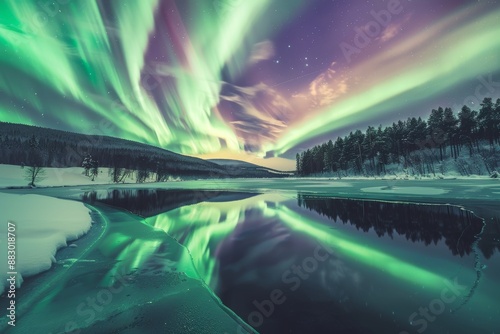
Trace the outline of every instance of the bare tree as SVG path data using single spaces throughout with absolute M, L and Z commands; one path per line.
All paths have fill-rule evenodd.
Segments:
M 90 176 L 93 178 L 91 179 L 93 182 L 98 175 L 99 171 L 99 167 L 98 162 L 97 160 L 93 160 L 93 164 L 91 169 L 90 170 Z
M 117 166 L 110 168 L 108 174 L 111 178 L 112 182 L 117 183 L 124 183 L 126 178 L 130 177 L 132 173 L 132 171 L 128 169 L 124 168 L 116 167 Z
M 45 170 L 43 167 L 31 166 L 29 167 L 25 167 L 24 170 L 24 176 L 25 180 L 29 182 L 27 186 L 36 187 L 36 183 L 43 181 L 46 177 Z

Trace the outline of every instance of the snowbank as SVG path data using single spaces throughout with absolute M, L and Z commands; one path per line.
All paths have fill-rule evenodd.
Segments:
M 13 195 L 0 193 L 0 214 L 2 221 L 0 233 L 1 246 L 0 267 L 1 292 L 3 292 L 7 284 L 6 273 L 13 270 L 7 270 L 7 222 L 15 223 L 16 247 L 16 259 L 17 285 L 20 286 L 24 277 L 31 276 L 49 269 L 54 261 L 57 249 L 67 245 L 68 241 L 76 239 L 86 233 L 91 227 L 90 211 L 81 203 L 38 195 Z

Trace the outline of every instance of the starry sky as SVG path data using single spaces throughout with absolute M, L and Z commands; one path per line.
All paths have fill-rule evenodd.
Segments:
M 53 0 L 31 1 L 3 0 L 0 5 L 0 120 L 84 133 L 109 135 L 151 144 L 180 153 L 205 158 L 234 158 L 286 170 L 294 169 L 294 154 L 314 145 L 369 125 L 388 124 L 395 120 L 428 115 L 432 108 L 452 106 L 456 112 L 465 103 L 475 110 L 484 96 L 500 97 L 500 5 L 498 0 L 350 0 L 111 0 L 107 1 Z

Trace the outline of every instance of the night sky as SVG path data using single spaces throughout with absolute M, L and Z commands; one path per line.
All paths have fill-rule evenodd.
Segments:
M 7 0 L 0 3 L 0 120 L 41 126 L 83 133 L 109 135 L 148 143 L 180 153 L 208 158 L 235 158 L 284 169 L 294 169 L 293 157 L 298 152 L 358 128 L 363 130 L 369 125 L 385 125 L 410 116 L 427 116 L 432 108 L 452 106 L 456 113 L 464 103 L 477 110 L 483 96 L 500 97 L 500 3 L 496 0 L 377 0 L 373 1 L 313 0 L 130 0 L 99 1 L 61 0 L 54 1 Z

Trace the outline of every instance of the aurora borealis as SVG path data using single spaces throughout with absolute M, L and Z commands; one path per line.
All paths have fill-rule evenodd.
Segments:
M 289 158 L 302 149 L 354 129 L 425 114 L 437 106 L 459 107 L 467 103 L 472 109 L 485 96 L 499 97 L 500 7 L 497 0 L 466 1 L 462 0 L 431 1 L 391 0 L 362 1 L 246 0 L 140 0 L 83 1 L 75 0 L 4 0 L 0 6 L 0 120 L 92 134 L 104 134 L 151 144 L 180 153 L 205 157 L 229 157 L 247 160 L 276 157 Z M 293 168 L 287 160 L 275 160 L 274 167 Z

